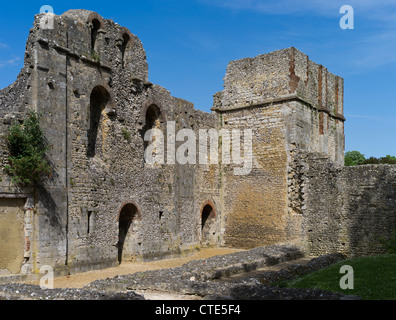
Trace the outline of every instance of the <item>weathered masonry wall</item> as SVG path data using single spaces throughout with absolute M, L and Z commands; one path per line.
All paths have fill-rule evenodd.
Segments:
M 246 175 L 236 175 L 234 169 L 242 167 L 242 164 L 236 164 L 231 161 L 231 165 L 221 164 L 221 175 L 223 191 L 222 197 L 224 202 L 225 235 L 224 239 L 225 245 L 248 248 L 285 241 L 287 220 L 286 213 L 287 202 L 286 169 L 287 158 L 285 140 L 285 121 L 281 105 L 262 108 L 254 108 L 222 113 L 223 128 L 228 129 L 231 135 L 232 129 L 241 130 L 242 137 L 244 128 L 252 129 L 253 137 L 252 149 L 254 158 L 252 171 Z M 230 142 L 223 138 L 222 145 Z M 243 145 L 240 153 L 244 155 Z
M 344 123 L 345 119 L 343 116 L 343 79 L 330 73 L 325 67 L 310 60 L 308 56 L 294 48 L 290 48 L 290 86 L 298 97 L 296 105 L 294 122 L 297 147 L 300 151 L 317 152 L 329 155 L 330 159 L 338 164 L 343 165 L 344 161 Z
M 142 42 L 127 29 L 90 11 L 71 10 L 54 18 L 54 29 L 43 29 L 40 23 L 43 15 L 37 15 L 27 41 L 24 66 L 15 83 L 0 91 L 0 162 L 5 166 L 8 154 L 5 138 L 8 129 L 15 120 L 21 122 L 27 110 L 34 110 L 42 114 L 41 124 L 50 147 L 47 155 L 53 170 L 52 175 L 35 189 L 20 189 L 0 167 L 0 236 L 12 233 L 13 240 L 0 244 L 0 273 L 38 273 L 42 265 L 51 265 L 58 274 L 112 266 L 133 259 L 158 259 L 192 251 L 200 247 L 221 245 L 248 248 L 282 242 L 297 242 L 306 246 L 311 255 L 339 251 L 356 254 L 377 252 L 376 234 L 387 236 L 395 229 L 395 166 L 368 166 L 343 169 L 344 142 L 343 81 L 293 47 L 229 63 L 224 80 L 224 90 L 215 94 L 212 114 L 196 110 L 192 103 L 172 96 L 169 91 L 148 81 L 148 67 Z M 189 138 L 182 129 L 191 129 L 194 134 L 196 150 L 182 150 L 185 157 L 196 151 L 196 160 L 185 164 L 174 159 Z M 148 164 L 146 152 L 161 157 L 160 143 L 164 139 L 163 163 Z M 209 130 L 219 135 L 215 162 L 211 157 L 212 145 Z M 246 129 L 252 132 L 252 155 L 246 145 Z M 240 133 L 239 151 L 234 144 L 233 131 Z M 206 150 L 206 163 L 202 163 L 201 151 Z M 152 140 L 148 135 L 151 129 L 157 129 Z M 242 164 L 233 154 L 241 154 Z
M 171 96 L 169 91 L 148 81 L 146 56 L 140 40 L 128 30 L 90 11 L 82 10 L 71 10 L 60 16 L 54 16 L 54 29 L 41 29 L 41 15 L 36 16 L 27 44 L 24 67 L 16 83 L 0 92 L 2 125 L 0 126 L 2 163 L 6 164 L 7 152 L 5 134 L 14 119 L 22 119 L 27 109 L 32 109 L 42 114 L 41 124 L 50 145 L 48 155 L 54 174 L 34 192 L 16 190 L 6 174 L 2 174 L 0 196 L 33 198 L 34 211 L 27 210 L 33 217 L 33 231 L 30 241 L 32 249 L 28 257 L 30 271 L 38 273 L 41 265 L 51 265 L 57 273 L 85 270 L 115 265 L 122 261 L 134 259 L 154 259 L 171 256 L 190 251 L 201 245 L 214 245 L 221 241 L 221 213 L 218 188 L 218 171 L 194 164 L 147 164 L 144 152 L 148 144 L 143 138 L 149 129 L 160 129 L 167 145 L 167 123 L 174 122 L 176 132 L 181 129 L 193 129 L 198 139 L 200 129 L 216 126 L 216 116 L 195 110 L 192 103 Z M 202 215 L 204 211 L 207 233 L 203 240 Z M 182 144 L 177 141 L 176 148 Z
M 134 217 L 125 241 L 123 259 L 141 258 L 150 259 L 176 254 L 200 244 L 202 236 L 201 223 L 202 206 L 209 199 L 215 208 L 217 204 L 215 194 L 210 194 L 217 186 L 214 171 L 200 180 L 202 166 L 178 165 L 147 166 L 144 162 L 144 137 L 147 111 L 152 104 L 161 110 L 161 130 L 165 131 L 167 121 L 176 121 L 176 129 L 189 128 L 196 129 L 215 126 L 214 116 L 195 110 L 190 102 L 171 97 L 168 91 L 147 81 L 147 66 L 145 54 L 139 39 L 128 30 L 102 18 L 93 12 L 81 10 L 72 10 L 60 16 L 54 16 L 54 30 L 44 30 L 40 28 L 40 16 L 36 16 L 27 44 L 24 67 L 16 83 L 0 92 L 1 108 L 5 126 L 1 126 L 1 147 L 2 163 L 6 163 L 7 152 L 4 137 L 8 127 L 14 119 L 22 119 L 26 107 L 43 113 L 42 126 L 50 142 L 51 148 L 48 155 L 54 168 L 54 176 L 48 184 L 41 186 L 38 192 L 36 228 L 37 242 L 34 258 L 30 260 L 36 273 L 40 265 L 49 264 L 56 268 L 85 269 L 117 264 L 119 229 L 119 219 L 124 205 L 133 204 L 139 209 L 140 215 Z M 107 93 L 110 97 L 99 114 L 95 156 L 88 157 L 91 102 L 94 90 L 100 101 Z M 218 242 L 220 224 L 216 222 L 211 238 L 204 243 L 211 244 Z M 16 192 L 5 174 L 2 181 L 3 192 Z M 100 21 L 93 49 L 92 45 L 92 27 L 95 20 Z M 216 221 L 220 219 L 220 210 L 216 210 Z M 194 186 L 203 192 L 194 193 Z
M 308 171 L 305 191 L 304 230 L 309 251 L 313 255 L 334 252 L 341 252 L 351 255 L 379 254 L 385 252 L 379 240 L 383 238 L 390 238 L 396 229 L 396 165 L 370 165 L 351 167 L 344 167 L 336 166 L 327 159 L 317 155 L 311 155 L 308 161 L 309 171 Z
M 300 182 L 303 172 L 299 166 L 295 166 L 295 155 L 297 151 L 310 152 L 317 152 L 327 155 L 336 163 L 343 163 L 344 146 L 343 89 L 343 80 L 310 60 L 307 56 L 294 48 L 290 48 L 258 56 L 229 62 L 224 80 L 224 90 L 215 94 L 213 110 L 218 114 L 221 120 L 221 128 L 232 130 L 252 129 L 253 137 L 253 171 L 245 176 L 234 176 L 232 166 L 222 164 L 222 178 L 224 207 L 225 243 L 231 245 L 249 247 L 286 241 L 301 241 L 303 220 Z
M 343 106 L 343 79 L 328 72 L 326 68 L 310 60 L 308 56 L 292 47 L 251 58 L 246 58 L 229 63 L 224 81 L 224 90 L 217 93 L 214 98 L 214 105 L 212 109 L 218 112 L 225 112 L 238 109 L 263 106 L 285 102 L 294 102 L 292 106 L 293 110 L 292 119 L 287 125 L 294 128 L 288 131 L 293 135 L 294 143 L 299 149 L 310 152 L 318 152 L 328 154 L 333 161 L 342 164 L 344 160 L 344 127 Z

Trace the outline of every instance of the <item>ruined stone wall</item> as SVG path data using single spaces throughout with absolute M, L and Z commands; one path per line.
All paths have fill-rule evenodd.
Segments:
M 198 138 L 199 127 L 208 127 L 215 123 L 215 116 L 198 112 L 190 102 L 173 97 L 166 89 L 148 82 L 146 55 L 139 39 L 128 30 L 92 12 L 83 10 L 71 10 L 60 16 L 54 16 L 54 28 L 47 30 L 40 27 L 41 15 L 37 15 L 29 37 L 24 70 L 28 70 L 26 86 L 20 98 L 23 108 L 15 109 L 10 101 L 16 94 L 11 87 L 2 91 L 2 109 L 5 119 L 1 131 L 3 138 L 13 117 L 22 118 L 24 110 L 31 109 L 43 114 L 41 125 L 49 142 L 50 149 L 48 155 L 54 173 L 35 193 L 36 199 L 32 251 L 30 259 L 32 271 L 37 273 L 41 265 L 49 264 L 58 272 L 85 270 L 117 264 L 119 260 L 120 222 L 124 207 L 133 206 L 136 211 L 123 244 L 122 261 L 130 259 L 153 259 L 168 257 L 188 251 L 200 244 L 200 209 L 207 197 L 194 192 L 194 187 L 205 189 L 207 184 L 214 185 L 215 177 L 202 179 L 196 164 L 181 165 L 177 163 L 151 164 L 146 163 L 144 155 L 148 111 L 153 105 L 160 114 L 155 126 L 163 132 L 166 146 L 167 140 L 167 123 L 174 120 L 176 132 L 183 128 L 194 129 Z M 5 174 L 1 185 L 11 193 L 17 192 Z M 4 164 L 7 156 L 5 139 L 1 140 L 1 155 Z M 91 133 L 92 117 L 96 117 L 96 133 Z M 93 30 L 96 26 L 94 44 L 92 41 Z
M 298 148 L 303 151 L 314 152 L 320 152 L 329 155 L 330 159 L 339 164 L 343 164 L 344 160 L 344 129 L 343 104 L 343 79 L 329 72 L 325 67 L 310 60 L 308 56 L 293 48 L 290 48 L 290 69 L 292 82 L 291 86 L 299 98 L 300 106 L 296 111 L 295 115 L 296 128 L 298 139 Z
M 222 126 L 227 129 L 242 129 L 249 128 L 253 130 L 253 154 L 254 162 L 252 172 L 245 176 L 234 176 L 229 173 L 222 177 L 224 189 L 223 198 L 228 207 L 224 211 L 226 230 L 225 242 L 235 246 L 242 245 L 249 247 L 285 241 L 297 241 L 302 239 L 302 221 L 301 180 L 304 175 L 304 169 L 295 163 L 295 152 L 319 152 L 329 156 L 337 163 L 342 163 L 344 150 L 342 79 L 333 75 L 321 66 L 309 60 L 308 56 L 293 48 L 289 48 L 258 56 L 229 62 L 224 80 L 224 90 L 215 94 L 213 110 L 219 114 L 222 119 Z M 223 171 L 227 172 L 227 165 Z
M 284 96 L 288 91 L 289 73 L 286 61 L 288 57 L 287 51 L 280 51 L 273 54 L 238 60 L 229 63 L 224 81 L 224 90 L 215 95 L 213 110 L 218 113 L 221 120 L 220 128 L 227 130 L 231 136 L 232 129 L 239 130 L 240 134 L 244 134 L 243 129 L 251 129 L 253 138 L 252 145 L 253 168 L 248 174 L 236 175 L 234 169 L 241 166 L 236 164 L 233 158 L 228 159 L 229 165 L 222 158 L 220 177 L 222 186 L 223 216 L 223 223 L 225 227 L 224 243 L 229 246 L 250 248 L 255 246 L 276 243 L 285 240 L 286 210 L 287 203 L 286 180 L 287 156 L 285 114 L 287 107 L 281 103 L 272 103 L 277 97 Z M 231 137 L 222 137 L 221 146 L 232 145 Z M 241 145 L 241 153 L 243 156 L 243 145 Z
M 293 135 L 293 142 L 299 149 L 310 152 L 321 152 L 329 155 L 333 161 L 342 164 L 344 157 L 344 132 L 343 101 L 343 79 L 328 72 L 326 68 L 311 61 L 307 55 L 292 47 L 251 58 L 246 58 L 230 62 L 224 80 L 224 90 L 215 94 L 213 110 L 225 112 L 231 110 L 284 102 L 294 102 L 292 106 L 293 112 L 292 122 L 286 125 L 295 127 L 289 132 Z
M 371 247 L 375 231 L 389 235 L 394 222 L 395 172 L 393 166 L 370 166 L 342 169 L 344 148 L 343 81 L 294 48 L 230 62 L 224 81 L 224 90 L 214 95 L 213 114 L 195 110 L 192 103 L 172 96 L 167 89 L 149 82 L 146 55 L 140 40 L 127 29 L 90 11 L 70 10 L 62 15 L 54 17 L 54 29 L 43 29 L 41 23 L 43 15 L 37 15 L 28 38 L 24 66 L 15 83 L 0 91 L 0 160 L 4 165 L 8 156 L 5 135 L 14 120 L 21 120 L 28 109 L 42 113 L 41 124 L 50 147 L 47 155 L 53 170 L 52 175 L 35 189 L 22 189 L 14 186 L 1 167 L 0 178 L 0 204 L 24 202 L 23 213 L 19 212 L 24 238 L 15 252 L 23 252 L 21 271 L 37 273 L 42 265 L 51 265 L 57 273 L 73 272 L 116 265 L 121 261 L 170 257 L 204 246 L 222 245 L 247 248 L 289 241 L 304 243 L 313 255 L 337 251 L 359 253 L 376 251 Z M 194 134 L 196 158 L 192 163 L 179 163 L 175 156 L 187 140 L 176 139 L 175 135 L 183 129 L 191 129 Z M 150 142 L 144 140 L 149 129 L 158 129 L 162 134 L 164 145 L 164 162 L 151 164 L 145 160 L 145 151 L 149 145 L 157 156 L 160 136 Z M 208 129 L 214 130 L 220 137 L 217 142 L 218 159 L 210 164 L 211 141 L 200 139 L 203 131 L 209 135 Z M 239 150 L 242 160 L 252 156 L 252 168 L 247 168 L 234 157 L 232 130 L 237 130 L 241 136 Z M 252 154 L 245 153 L 246 129 L 252 130 Z M 202 163 L 201 153 L 205 148 L 208 163 Z M 228 146 L 229 156 L 225 156 L 224 146 Z
M 193 167 L 163 164 L 149 165 L 144 160 L 144 136 L 146 128 L 146 113 L 151 104 L 159 108 L 161 115 L 158 127 L 163 132 L 166 140 L 166 127 L 168 121 L 176 121 L 176 130 L 183 127 L 188 128 L 192 126 L 193 105 L 186 101 L 172 97 L 166 89 L 148 82 L 146 58 L 139 39 L 128 32 L 133 44 L 125 54 L 127 60 L 123 63 L 118 44 L 125 29 L 109 21 L 104 20 L 101 42 L 98 46 L 99 62 L 71 58 L 68 72 L 73 74 L 73 79 L 69 83 L 69 112 L 70 132 L 66 135 L 72 138 L 69 144 L 71 169 L 68 176 L 69 200 L 68 224 L 69 228 L 68 251 L 69 267 L 94 267 L 99 264 L 115 264 L 117 255 L 119 235 L 119 219 L 123 205 L 130 203 L 135 205 L 139 212 L 128 231 L 128 235 L 124 244 L 123 260 L 135 258 L 152 259 L 175 255 L 196 243 L 196 238 L 190 229 L 194 228 L 193 217 L 194 203 L 193 190 L 194 172 Z M 110 95 L 110 100 L 101 114 L 95 153 L 95 157 L 87 157 L 87 131 L 89 127 L 89 116 L 90 94 L 96 85 L 106 87 Z M 89 29 L 84 27 L 80 33 L 71 36 L 77 42 L 89 42 Z M 87 234 L 88 214 L 93 221 L 94 228 Z
M 308 157 L 308 171 L 305 191 L 304 230 L 309 252 L 313 255 L 335 252 L 342 252 L 349 255 L 383 254 L 384 250 L 379 240 L 381 238 L 389 238 L 396 229 L 396 214 L 395 210 L 396 188 L 395 182 L 396 174 L 396 167 L 392 165 L 368 165 L 352 167 L 341 167 L 336 165 L 322 156 L 316 154 Z

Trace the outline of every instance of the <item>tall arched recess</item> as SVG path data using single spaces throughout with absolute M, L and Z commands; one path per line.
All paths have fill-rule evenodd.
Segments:
M 217 241 L 216 240 L 215 238 L 216 234 L 215 218 L 216 216 L 215 207 L 211 201 L 207 201 L 202 205 L 201 210 L 201 244 L 204 245 L 208 245 L 212 244 Z
M 116 38 L 116 46 L 118 46 L 120 51 L 121 64 L 120 65 L 122 69 L 126 69 L 130 71 L 133 71 L 133 63 L 132 61 L 134 57 L 133 49 L 133 45 L 135 40 L 135 36 L 126 28 L 122 28 Z
M 117 243 L 118 249 L 118 261 L 121 265 L 126 252 L 127 255 L 131 255 L 135 252 L 136 254 L 136 248 L 133 248 L 134 243 L 133 242 L 133 232 L 132 228 L 134 220 L 140 220 L 141 216 L 140 217 L 140 212 L 137 206 L 133 203 L 128 203 L 123 205 L 120 211 L 118 220 L 119 234 L 118 245 Z
M 94 157 L 96 153 L 98 143 L 98 139 L 101 120 L 102 121 L 103 112 L 110 102 L 110 94 L 106 88 L 99 85 L 95 86 L 91 93 L 90 97 L 89 116 L 89 128 L 87 134 L 88 141 L 87 154 L 88 157 Z
M 132 41 L 132 40 L 128 33 L 124 33 L 122 37 L 123 42 L 121 47 L 122 63 L 122 69 L 125 69 L 125 67 L 129 59 L 128 58 L 128 53 L 130 49 Z
M 160 107 L 154 103 L 150 103 L 145 110 L 144 119 L 142 131 L 143 144 L 145 153 L 144 157 L 147 163 L 151 163 L 152 160 L 156 163 L 163 163 L 164 152 L 162 143 L 164 138 L 163 131 L 164 133 L 164 116 L 162 112 Z M 162 132 L 157 135 L 155 130 L 158 130 Z M 145 154 L 147 150 L 149 154 Z
M 91 53 L 96 52 L 98 52 L 97 43 L 97 37 L 99 29 L 101 29 L 101 22 L 97 19 L 96 18 L 92 20 L 91 39 Z

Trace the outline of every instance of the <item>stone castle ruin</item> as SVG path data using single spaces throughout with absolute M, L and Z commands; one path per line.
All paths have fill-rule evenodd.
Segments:
M 221 246 L 248 248 L 280 243 L 294 243 L 311 255 L 340 252 L 350 255 L 371 254 L 382 252 L 377 237 L 388 236 L 396 229 L 396 165 L 372 165 L 344 168 L 344 151 L 343 80 L 293 47 L 258 56 L 230 62 L 224 80 L 224 90 L 215 94 L 212 114 L 196 110 L 191 102 L 171 96 L 169 91 L 148 81 L 148 64 L 141 40 L 127 29 L 90 11 L 71 10 L 61 15 L 54 15 L 52 28 L 42 27 L 43 14 L 37 15 L 28 37 L 23 68 L 14 83 L 0 92 L 0 270 L 2 274 L 37 274 L 43 265 L 50 265 L 59 274 L 114 266 L 123 261 L 134 259 L 159 259 L 193 251 L 200 247 Z M 153 127 L 164 132 L 165 139 L 170 139 L 166 132 L 168 122 L 174 122 L 176 131 L 191 128 L 198 138 L 201 129 L 252 130 L 252 167 L 248 174 L 236 175 L 233 170 L 241 165 L 233 162 L 201 163 L 147 164 L 144 154 L 149 142 L 144 139 L 145 133 Z M 50 146 L 47 155 L 53 170 L 52 176 L 36 188 L 22 188 L 15 185 L 3 169 L 8 157 L 6 135 L 14 120 L 22 121 L 28 109 L 42 113 L 41 125 Z M 223 145 L 231 142 L 222 136 L 218 142 L 219 155 Z M 176 148 L 184 142 L 176 140 Z

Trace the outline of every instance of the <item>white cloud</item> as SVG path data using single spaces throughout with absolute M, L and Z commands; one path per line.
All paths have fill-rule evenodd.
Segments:
M 246 11 L 270 15 L 297 15 L 309 18 L 328 17 L 335 20 L 338 29 L 337 19 L 341 18 L 343 14 L 339 12 L 342 5 L 350 5 L 354 8 L 355 26 L 356 31 L 346 31 L 342 35 L 350 35 L 348 43 L 344 42 L 347 38 L 340 35 L 340 38 L 326 37 L 326 26 L 321 31 L 325 40 L 319 47 L 327 46 L 331 53 L 333 48 L 344 46 L 349 50 L 342 50 L 342 61 L 337 61 L 337 65 L 341 63 L 345 66 L 344 71 L 350 74 L 360 73 L 368 68 L 376 67 L 396 62 L 396 24 L 396 0 L 390 0 L 319 0 L 307 0 L 303 1 L 297 0 L 215 0 L 197 0 L 207 5 L 214 6 L 228 10 L 240 12 Z M 293 26 L 296 39 L 301 42 L 307 44 L 308 39 L 300 38 L 305 33 L 299 31 L 297 26 Z M 319 45 L 316 40 L 308 42 L 311 48 Z M 330 53 L 333 57 L 339 60 L 341 56 Z M 360 28 L 364 19 L 365 29 Z M 292 37 L 292 34 L 283 34 L 287 37 Z
M 378 31 L 359 39 L 350 44 L 342 59 L 347 70 L 354 70 L 352 73 L 360 72 L 366 70 L 389 64 L 394 64 L 396 61 L 396 55 L 394 54 L 396 50 L 396 29 L 390 28 L 382 31 Z
M 0 42 L 0 49 L 9 49 L 9 46 L 6 44 L 2 42 Z
M 10 66 L 14 66 L 18 64 L 18 62 L 22 59 L 19 57 L 15 56 L 10 59 L 6 60 L 0 60 L 0 67 Z

